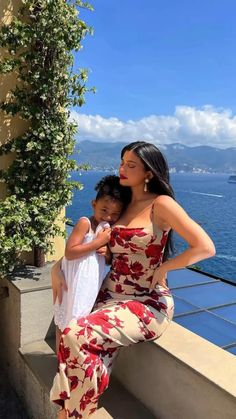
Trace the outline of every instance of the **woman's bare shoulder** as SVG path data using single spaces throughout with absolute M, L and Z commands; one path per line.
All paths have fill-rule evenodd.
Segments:
M 169 229 L 170 228 L 169 217 L 173 216 L 179 208 L 181 208 L 177 202 L 171 197 L 166 195 L 160 195 L 155 199 L 153 209 L 154 207 L 154 218 L 158 226 L 163 230 Z
M 175 200 L 171 197 L 167 195 L 158 195 L 154 201 L 154 207 L 161 207 L 165 208 L 171 205 L 171 206 L 177 204 Z

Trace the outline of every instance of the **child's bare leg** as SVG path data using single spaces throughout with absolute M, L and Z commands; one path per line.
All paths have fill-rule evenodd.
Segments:
M 60 329 L 59 330 L 58 326 L 56 326 L 56 354 L 57 354 L 59 350 L 59 346 L 62 333 Z

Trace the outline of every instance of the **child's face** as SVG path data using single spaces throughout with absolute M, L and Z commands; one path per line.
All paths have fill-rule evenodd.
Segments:
M 121 212 L 123 208 L 123 204 L 119 201 L 113 199 L 108 196 L 104 196 L 96 201 L 92 201 L 92 205 L 94 210 L 94 217 L 98 223 L 105 221 L 112 225 L 113 224 L 119 219 Z

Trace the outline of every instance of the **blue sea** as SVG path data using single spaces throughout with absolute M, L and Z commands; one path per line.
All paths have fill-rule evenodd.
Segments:
M 171 174 L 171 183 L 175 193 L 177 201 L 181 204 L 191 217 L 204 228 L 214 241 L 216 248 L 216 256 L 196 264 L 202 271 L 236 282 L 236 184 L 227 183 L 228 174 L 190 174 L 182 173 L 180 174 Z M 86 172 L 82 171 L 73 175 L 73 180 L 79 180 L 83 185 L 83 190 L 79 191 L 75 191 L 72 204 L 67 207 L 66 215 L 75 223 L 81 215 L 91 215 L 91 201 L 95 196 L 94 186 L 98 180 L 105 175 L 110 173 L 99 171 L 90 171 Z M 182 239 L 175 236 L 174 241 L 176 253 L 182 251 L 186 246 Z

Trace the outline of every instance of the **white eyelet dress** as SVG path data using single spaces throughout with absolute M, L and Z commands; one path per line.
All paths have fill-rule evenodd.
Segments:
M 54 307 L 54 321 L 61 331 L 63 331 L 72 319 L 78 319 L 87 315 L 91 312 L 104 278 L 105 266 L 105 257 L 96 253 L 96 251 L 93 251 L 75 260 L 68 260 L 63 256 L 61 267 L 65 277 L 68 289 L 68 291 L 63 293 L 63 298 L 60 306 L 57 300 Z M 108 223 L 103 222 L 98 225 L 94 233 L 92 229 L 90 220 L 86 217 L 82 217 L 88 221 L 89 229 L 88 233 L 84 237 L 83 243 L 88 243 L 94 240 L 99 231 L 104 228 L 110 227 Z

